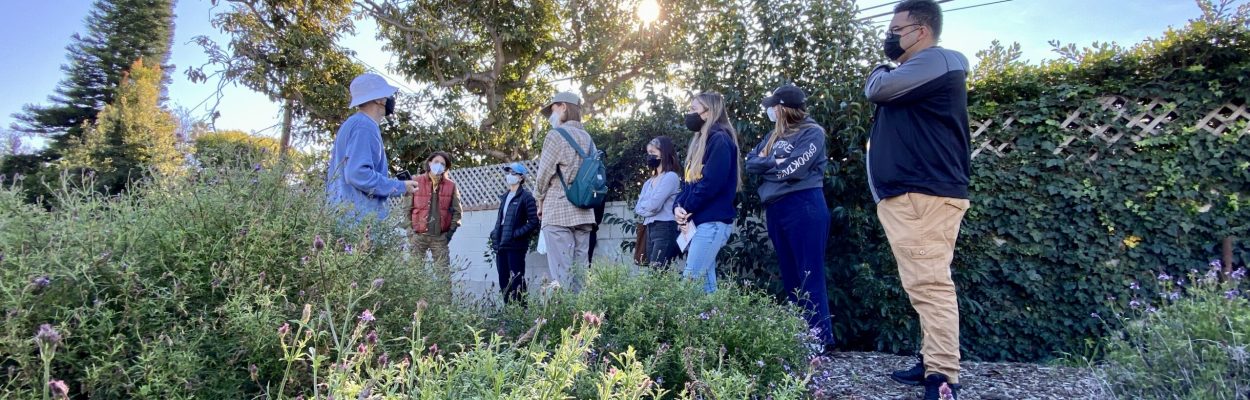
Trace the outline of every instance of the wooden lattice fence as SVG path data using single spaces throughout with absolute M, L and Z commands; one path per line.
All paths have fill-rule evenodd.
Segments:
M 1134 108 L 1129 103 L 1133 100 L 1120 96 L 1107 96 L 1098 99 L 1102 111 L 1114 113 L 1113 123 L 1103 124 L 1088 121 L 1088 114 L 1078 110 L 1070 112 L 1060 126 L 1069 133 L 1052 152 L 1057 155 L 1069 152 L 1072 144 L 1078 141 L 1096 141 L 1105 144 L 1114 144 L 1126 139 L 1134 143 L 1151 136 L 1160 135 L 1165 126 L 1173 122 L 1179 117 L 1173 106 L 1161 98 L 1140 99 Z M 989 134 L 996 131 L 1004 132 L 1017 122 L 1014 117 L 1006 116 L 999 119 L 971 120 L 973 148 L 972 155 L 974 159 L 980 155 L 985 154 L 1003 157 L 1010 153 L 1014 146 L 1015 137 Z M 1240 127 L 1238 134 L 1250 133 L 1250 111 L 1244 103 L 1229 102 L 1208 112 L 1193 128 L 1215 135 L 1231 134 Z M 1097 151 L 1085 156 L 1091 161 L 1100 156 Z M 1069 154 L 1069 159 L 1077 155 Z

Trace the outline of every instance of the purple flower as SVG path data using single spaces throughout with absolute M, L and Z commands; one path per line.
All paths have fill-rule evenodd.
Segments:
M 1146 311 L 1148 313 L 1153 313 L 1157 312 L 1157 309 L 1155 307 L 1151 306 L 1152 307 L 1148 307 Z
M 370 310 L 365 310 L 360 314 L 359 319 L 362 321 L 367 323 L 369 322 L 373 322 L 375 319 L 374 315 L 372 314 Z
M 384 278 L 376 278 L 378 279 L 373 280 L 371 284 L 372 288 L 374 289 L 378 289 L 382 286 L 384 282 Z
M 258 367 L 254 364 L 250 364 L 248 368 L 248 370 L 250 377 L 253 381 L 257 381 L 258 379 Z
M 709 315 L 705 312 L 702 312 L 698 315 L 701 320 L 707 320 L 709 319 Z
M 762 368 L 766 365 L 765 364 L 762 360 L 757 360 L 756 364 L 758 368 L 759 367 Z
M 1218 259 L 1217 259 L 1210 261 L 1209 266 L 1213 269 L 1221 269 L 1223 268 L 1222 261 Z
M 303 256 L 300 260 L 301 264 L 307 264 L 309 260 L 309 257 L 307 256 Z
M 368 333 L 365 338 L 366 342 L 372 345 L 372 344 L 376 344 L 378 340 L 378 336 L 376 330 L 373 330 Z
M 1160 273 L 1157 277 L 1159 281 L 1169 281 L 1173 278 L 1172 277 L 1166 273 Z
M 68 388 L 64 381 L 60 380 L 52 380 L 47 383 L 52 396 L 59 398 L 67 398 L 68 394 Z
M 1090 314 L 1090 317 L 1096 319 L 1100 319 L 1100 315 L 1097 313 L 1095 312 Z
M 1214 281 L 1218 279 L 1219 272 L 1219 268 L 1211 268 L 1205 275 L 1205 279 L 1209 281 Z
M 45 344 L 54 346 L 60 343 L 62 338 L 58 331 L 54 327 L 49 324 L 41 324 L 35 337 L 36 342 L 41 345 Z
M 1246 271 L 1244 267 L 1240 268 L 1237 268 L 1239 269 L 1233 271 L 1230 276 L 1233 280 L 1238 281 L 1244 279 L 1246 275 Z
M 1181 293 L 1178 291 L 1174 291 L 1169 294 L 1168 295 L 1168 299 L 1174 301 L 1178 300 L 1181 296 Z
M 260 163 L 255 163 L 253 166 L 253 171 L 255 172 L 259 172 L 262 168 Z
M 50 285 L 50 279 L 45 276 L 36 277 L 32 282 L 36 287 L 41 288 L 45 288 Z
M 1140 285 L 1137 281 L 1133 281 L 1129 286 L 1130 289 L 1135 290 L 1140 290 Z
M 1235 289 L 1232 289 L 1225 292 L 1225 298 L 1231 300 L 1239 296 L 1240 294 L 1239 290 Z
M 1178 278 L 1176 281 L 1176 285 L 1180 286 L 1184 286 L 1185 284 L 1185 280 L 1182 278 Z
M 1142 303 L 1135 299 L 1130 301 L 1129 305 L 1132 309 L 1136 309 L 1140 307 Z
M 354 252 L 354 247 L 349 243 L 344 245 L 344 252 L 347 254 L 353 254 Z
M 318 251 L 323 250 L 325 246 L 325 242 L 324 241 L 319 234 L 314 236 L 313 246 L 314 250 Z
M 290 332 L 290 328 L 289 323 L 284 322 L 278 329 L 278 333 L 281 337 L 285 337 Z
M 389 361 L 389 357 L 388 353 L 384 353 L 379 356 L 377 360 L 378 365 L 382 366 L 384 367 L 388 365 Z

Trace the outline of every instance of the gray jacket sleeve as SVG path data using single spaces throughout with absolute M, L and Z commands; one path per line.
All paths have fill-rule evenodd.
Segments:
M 823 130 L 815 125 L 811 125 L 788 139 L 793 149 L 786 158 L 776 158 L 772 155 L 765 157 L 758 157 L 762 144 L 749 155 L 748 164 L 751 168 L 753 173 L 759 173 L 764 180 L 776 182 L 797 181 L 802 180 L 814 173 L 824 174 L 823 168 L 826 162 L 825 137 Z
M 651 217 L 657 215 L 670 197 L 679 189 L 680 180 L 675 173 L 670 172 L 666 172 L 657 179 L 655 184 L 640 197 L 634 211 L 641 217 Z
M 874 103 L 881 103 L 893 101 L 950 72 L 956 70 L 967 71 L 968 62 L 962 55 L 956 52 L 934 47 L 922 51 L 896 68 L 891 68 L 886 65 L 879 66 L 870 73 L 864 91 L 867 98 Z

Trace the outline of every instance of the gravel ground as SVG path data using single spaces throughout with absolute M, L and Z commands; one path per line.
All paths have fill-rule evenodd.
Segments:
M 1089 369 L 1016 363 L 982 363 L 964 361 L 962 366 L 960 398 L 969 400 L 1064 399 L 1114 399 Z M 877 353 L 839 353 L 819 362 L 814 370 L 815 378 L 810 389 L 816 399 L 909 400 L 923 397 L 923 388 L 900 385 L 887 376 L 893 370 L 910 368 L 916 362 L 917 358 Z

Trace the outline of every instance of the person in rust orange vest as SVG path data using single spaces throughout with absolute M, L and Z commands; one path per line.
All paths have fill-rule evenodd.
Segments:
M 427 173 L 414 177 L 418 187 L 412 195 L 412 201 L 405 204 L 405 215 L 409 216 L 411 244 L 415 254 L 423 260 L 431 252 L 434 261 L 435 271 L 441 278 L 450 279 L 450 258 L 448 246 L 452 236 L 461 223 L 461 210 L 459 193 L 454 182 L 445 174 L 451 163 L 451 157 L 443 152 L 435 152 L 427 158 Z

